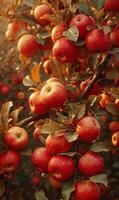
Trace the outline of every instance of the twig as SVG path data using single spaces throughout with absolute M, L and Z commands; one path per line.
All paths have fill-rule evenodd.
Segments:
M 34 122 L 40 119 L 45 119 L 49 117 L 49 115 L 47 114 L 43 115 L 41 115 L 31 116 L 21 121 L 20 121 L 18 125 L 21 126 L 23 126 L 29 123 Z

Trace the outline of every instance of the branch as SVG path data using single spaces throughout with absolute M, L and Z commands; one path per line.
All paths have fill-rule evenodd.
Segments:
M 21 121 L 20 121 L 18 125 L 21 126 L 23 126 L 29 123 L 34 122 L 40 119 L 45 119 L 49 117 L 49 116 L 50 115 L 47 114 L 43 115 L 31 116 Z
M 92 80 L 88 86 L 82 93 L 80 96 L 79 100 L 77 101 L 82 100 L 89 94 L 89 93 L 93 87 L 93 86 L 95 83 L 99 78 L 103 71 L 106 67 L 107 64 L 110 57 L 110 53 L 109 55 L 108 53 L 104 61 L 102 61 L 104 62 L 99 65 L 99 69 L 95 75 L 93 76 Z

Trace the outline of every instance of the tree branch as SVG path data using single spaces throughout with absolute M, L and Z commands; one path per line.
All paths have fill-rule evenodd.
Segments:
M 23 126 L 29 123 L 34 122 L 40 119 L 45 119 L 49 117 L 49 115 L 47 114 L 43 115 L 41 115 L 31 116 L 21 121 L 20 121 L 18 125 L 21 126 Z
M 77 101 L 82 100 L 89 94 L 89 93 L 93 87 L 93 86 L 95 83 L 99 78 L 103 71 L 106 67 L 107 64 L 110 57 L 110 53 L 109 55 L 108 53 L 104 61 L 102 61 L 104 62 L 99 65 L 99 69 L 95 75 L 93 76 L 92 80 L 88 86 L 82 93 L 80 96 L 79 100 Z

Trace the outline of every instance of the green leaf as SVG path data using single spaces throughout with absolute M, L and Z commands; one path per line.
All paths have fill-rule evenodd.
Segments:
M 106 0 L 98 0 L 97 8 L 98 10 L 102 8 L 103 8 L 105 1 Z
M 105 143 L 107 142 L 97 142 L 92 145 L 90 150 L 96 152 L 107 152 L 111 149 L 108 148 L 110 148 L 108 144 Z
M 69 200 L 72 192 L 75 190 L 75 186 L 74 183 L 70 182 L 66 182 L 68 183 L 65 183 L 63 187 L 61 193 L 62 191 L 63 200 Z
M 24 77 L 23 82 L 24 85 L 29 87 L 30 86 L 35 86 L 36 84 L 32 79 L 30 76 L 31 75 L 28 75 Z
M 109 26 L 103 26 L 103 30 L 106 35 L 110 33 L 111 31 L 111 27 Z
M 16 123 L 18 120 L 19 115 L 23 108 L 24 107 L 20 107 L 17 109 L 13 110 L 10 114 L 10 115 L 12 118 L 13 123 Z
M 63 152 L 65 153 L 60 153 L 57 155 L 62 155 L 72 157 L 78 153 L 76 152 L 65 152 L 67 153 Z
M 63 35 L 68 39 L 75 42 L 78 40 L 79 35 L 79 31 L 77 27 L 73 26 L 66 31 L 64 31 Z
M 77 140 L 78 136 L 79 135 L 73 132 L 69 132 L 64 135 L 68 142 L 72 142 Z
M 50 121 L 45 123 L 41 129 L 41 132 L 44 134 L 56 134 L 56 132 L 61 132 L 66 130 L 66 127 L 64 125 L 51 120 Z
M 34 195 L 35 195 L 35 199 L 38 200 L 48 200 L 48 199 L 45 195 L 44 191 L 36 191 Z
M 116 105 L 115 103 L 109 103 L 111 104 L 106 104 L 106 110 L 111 114 L 115 116 L 119 116 L 119 109 Z
M 77 7 L 78 9 L 85 12 L 85 13 L 89 15 L 94 15 L 92 13 L 92 9 L 90 8 L 88 3 L 85 1 L 83 1 L 79 3 L 78 2 Z
M 81 104 L 77 106 L 76 109 L 76 117 L 77 119 L 81 119 L 85 114 L 86 110 L 86 105 L 85 104 Z
M 94 182 L 96 183 L 100 183 L 105 185 L 107 188 L 108 184 L 108 179 L 106 174 L 98 174 L 100 175 L 91 176 L 89 179 Z
M 9 114 L 10 110 L 13 105 L 13 102 L 11 101 L 4 103 L 1 108 L 1 119 L 3 126 L 7 127 L 8 126 Z

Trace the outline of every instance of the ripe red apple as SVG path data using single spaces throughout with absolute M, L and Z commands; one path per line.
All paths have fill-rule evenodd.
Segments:
M 100 52 L 104 52 L 108 50 L 110 46 L 110 40 L 109 36 L 104 34 L 103 30 L 100 29 L 96 29 L 91 31 L 86 35 L 85 43 L 86 41 L 86 46 L 89 52 L 93 53 Z
M 101 130 L 99 122 L 97 121 L 95 117 L 89 116 L 85 116 L 87 117 L 84 117 L 78 121 L 76 131 L 79 136 L 80 141 L 85 142 L 91 142 L 97 139 L 101 134 Z
M 74 191 L 75 200 L 99 200 L 100 198 L 100 189 L 98 185 L 98 184 L 95 183 L 89 180 L 84 180 L 82 181 L 77 181 L 75 185 L 75 193 Z
M 62 181 L 60 182 L 68 180 L 74 175 L 75 171 L 75 166 L 74 162 L 71 158 L 66 156 L 56 155 L 57 156 L 53 156 L 51 160 L 49 162 L 48 166 L 48 170 L 50 174 L 55 180 L 60 181 Z
M 13 74 L 12 79 L 12 83 L 15 84 L 19 85 L 20 84 L 24 81 L 23 80 L 24 75 L 21 73 L 17 74 Z
M 119 12 L 119 1 L 117 0 L 106 0 L 104 6 L 105 9 L 109 11 L 115 12 Z
M 46 83 L 43 87 L 40 92 L 40 97 L 41 101 L 46 107 L 50 107 L 50 108 L 63 106 L 64 103 L 67 99 L 67 91 L 64 85 L 58 82 L 49 82 L 51 83 Z
M 41 133 L 41 128 L 40 127 L 36 127 L 33 133 L 33 138 L 37 141 L 41 140 L 40 139 Z
M 32 162 L 35 167 L 37 167 L 37 171 L 38 170 L 41 172 L 47 173 L 48 171 L 48 164 L 49 162 L 52 157 L 52 156 L 45 147 L 39 147 L 41 148 L 37 148 L 37 149 L 33 151 L 32 156 Z
M 7 85 L 4 84 L 1 88 L 0 92 L 1 92 L 2 95 L 8 95 L 10 93 L 11 89 L 11 87 Z
M 22 100 L 25 99 L 26 96 L 24 92 L 23 91 L 19 91 L 16 95 L 18 99 Z
M 93 86 L 93 88 L 92 88 L 87 96 L 88 97 L 90 95 L 98 95 L 100 91 L 100 85 L 97 81 Z M 81 92 L 82 92 L 87 88 L 91 81 L 91 79 L 87 79 L 87 80 L 81 82 L 80 87 Z
M 118 132 L 119 130 L 119 121 L 114 120 L 116 121 L 111 121 L 109 124 L 109 130 L 113 133 Z
M 41 177 L 37 175 L 34 175 L 32 178 L 32 184 L 35 186 L 37 186 L 41 184 Z
M 48 60 L 46 60 L 43 64 L 43 68 L 46 74 L 51 74 L 52 72 L 52 66 L 51 68 L 52 64 L 50 59 Z
M 45 145 L 47 149 L 49 152 L 49 153 L 54 154 L 59 153 L 66 152 L 70 150 L 72 146 L 72 143 L 69 143 L 66 139 L 64 135 L 56 136 L 58 135 L 51 135 L 47 136 L 45 143 Z
M 119 22 L 111 32 L 110 35 L 110 40 L 112 44 L 118 47 L 119 47 Z
M 104 93 L 101 94 L 101 100 L 100 98 L 99 104 L 102 109 L 105 109 L 106 105 L 107 104 L 111 102 L 112 101 L 110 96 Z
M 35 91 L 37 92 L 33 92 L 29 98 L 29 105 L 32 113 L 36 115 L 40 115 L 45 114 L 49 112 L 49 106 L 48 106 L 41 102 L 40 91 Z
M 52 10 L 52 9 L 49 5 L 49 4 L 44 3 L 40 5 L 35 8 L 34 12 L 34 16 L 35 18 L 41 26 L 44 26 L 50 23 L 51 23 L 49 19 L 48 21 L 47 15 L 51 15 L 53 13 Z
M 54 43 L 52 51 L 53 55 L 54 58 L 58 61 L 62 63 L 72 62 L 76 60 L 77 56 L 77 48 L 73 42 L 65 38 L 61 38 L 59 39 Z
M 79 88 L 80 87 L 76 87 L 78 86 L 72 84 L 68 84 L 67 86 L 68 98 L 73 100 L 73 101 L 77 100 L 81 92 Z
M 112 142 L 113 146 L 118 147 L 119 147 L 119 131 L 115 133 L 112 135 Z
M 36 40 L 35 36 L 28 34 L 23 35 L 20 39 L 19 39 L 17 47 L 18 47 L 18 49 L 19 53 L 20 53 L 26 56 L 27 57 L 31 57 L 36 54 L 39 48 L 39 45 Z
M 4 172 L 8 173 L 12 173 L 19 167 L 21 160 L 20 156 L 17 152 L 9 150 L 0 154 L 0 161 L 1 167 L 3 171 Z
M 24 129 L 20 127 L 14 126 L 10 128 L 4 136 L 4 141 L 5 143 L 8 147 L 9 148 L 13 150 L 21 150 L 25 148 L 27 148 L 29 142 L 29 138 L 28 134 L 25 129 Z
M 51 38 L 54 43 L 59 39 L 63 37 L 63 32 L 64 32 L 66 28 L 65 28 L 64 24 L 59 24 L 61 25 L 57 25 L 52 29 L 51 34 Z
M 78 164 L 78 169 L 81 174 L 85 176 L 91 176 L 96 175 L 100 173 L 104 170 L 104 159 L 98 154 L 94 152 L 90 151 L 87 152 L 79 159 Z
M 91 18 L 87 15 L 83 14 L 79 14 L 75 16 L 71 19 L 70 26 L 70 27 L 75 26 L 78 28 L 79 32 L 79 38 L 85 38 L 86 34 L 88 33 L 88 29 L 89 27 L 94 25 L 94 23 Z

